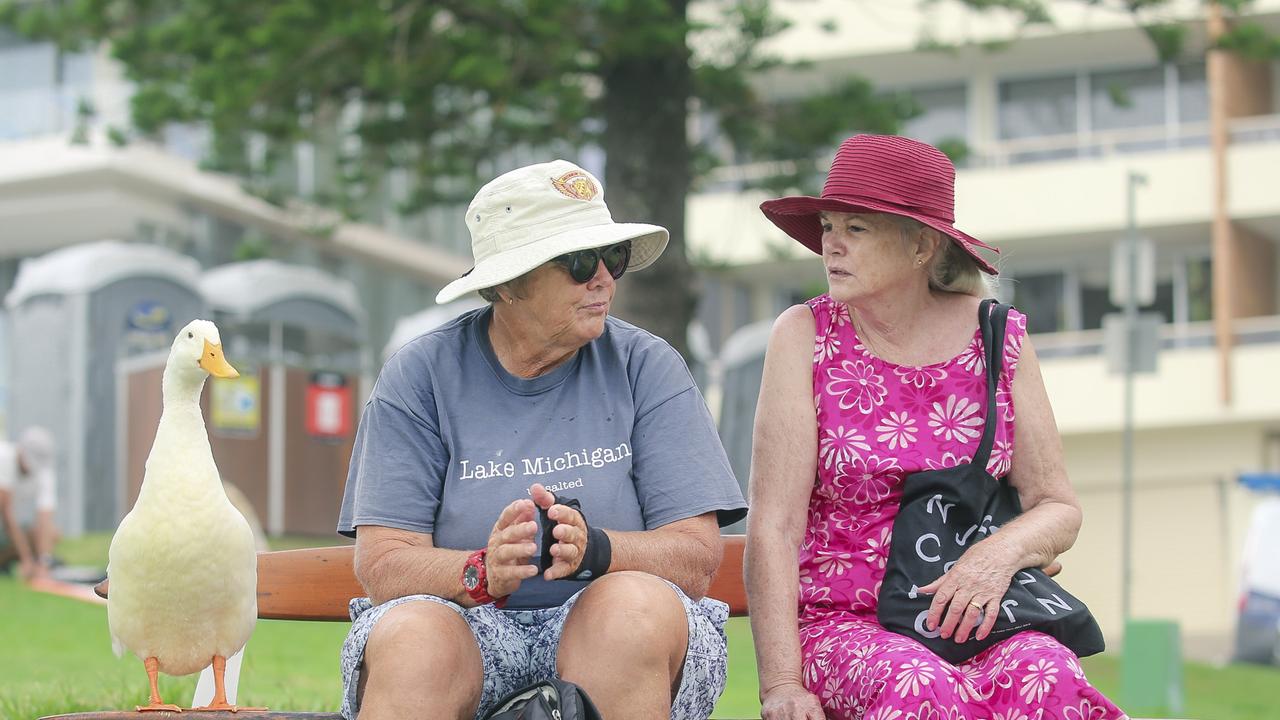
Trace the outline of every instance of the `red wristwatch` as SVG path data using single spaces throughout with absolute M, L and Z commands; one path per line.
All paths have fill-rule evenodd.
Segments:
M 495 598 L 488 592 L 487 571 L 485 561 L 486 549 L 481 549 L 472 553 L 465 562 L 461 578 L 462 584 L 468 595 L 478 605 L 492 603 L 497 607 L 502 609 L 508 597 Z

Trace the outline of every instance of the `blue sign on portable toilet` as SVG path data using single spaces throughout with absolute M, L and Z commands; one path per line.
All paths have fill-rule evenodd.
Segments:
M 1252 490 L 1259 491 L 1265 491 L 1280 492 L 1280 473 L 1272 472 L 1246 472 L 1240 474 L 1238 478 L 1239 483 Z

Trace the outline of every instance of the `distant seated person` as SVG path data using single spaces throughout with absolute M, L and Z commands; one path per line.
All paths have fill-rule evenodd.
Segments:
M 436 297 L 442 303 L 474 290 L 490 303 L 410 342 L 386 362 L 362 416 L 337 529 L 356 538 L 355 573 L 370 597 L 351 601 L 352 626 L 342 652 L 345 718 L 480 718 L 508 693 L 554 676 L 581 686 L 606 718 L 703 720 L 709 716 L 726 680 L 725 604 L 704 596 L 723 556 L 718 527 L 741 519 L 747 510 L 708 409 L 681 356 L 662 339 L 608 315 L 621 275 L 653 264 L 667 244 L 668 231 L 654 225 L 613 223 L 597 179 L 569 162 L 557 161 L 515 169 L 482 187 L 466 212 L 476 265 Z M 551 537 L 537 534 L 544 512 Z
M 45 428 L 35 426 L 25 429 L 15 444 L 0 441 L 0 517 L 4 525 L 4 532 L 0 537 L 0 568 L 7 568 L 16 560 L 19 565 L 21 577 L 27 580 L 45 577 L 53 561 L 52 550 L 57 537 L 54 515 L 56 508 L 56 481 L 54 469 L 55 450 L 52 435 Z

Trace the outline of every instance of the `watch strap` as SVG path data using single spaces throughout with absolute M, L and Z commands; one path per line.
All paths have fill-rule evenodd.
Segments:
M 478 605 L 493 603 L 496 607 L 501 608 L 506 604 L 507 596 L 496 598 L 489 594 L 487 566 L 485 562 L 487 549 L 479 549 L 469 555 L 463 569 L 462 584 L 468 596 Z M 468 586 L 466 579 L 467 571 L 474 567 L 478 574 L 478 582 L 474 588 Z

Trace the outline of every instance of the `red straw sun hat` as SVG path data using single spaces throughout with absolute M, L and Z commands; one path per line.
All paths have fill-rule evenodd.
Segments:
M 790 236 L 820 255 L 822 230 L 817 214 L 821 211 L 886 213 L 910 217 L 949 236 L 989 274 L 997 274 L 995 267 L 977 253 L 976 247 L 999 251 L 954 227 L 954 167 L 945 154 L 930 145 L 903 137 L 863 134 L 844 140 L 836 154 L 820 197 L 792 196 L 763 202 L 760 208 L 769 220 Z

